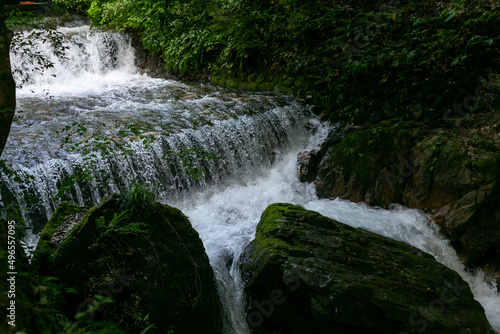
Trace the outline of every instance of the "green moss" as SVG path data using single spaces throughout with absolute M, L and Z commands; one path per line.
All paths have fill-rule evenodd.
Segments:
M 472 146 L 477 149 L 478 149 L 478 153 L 483 152 L 499 152 L 500 148 L 494 143 L 490 140 L 482 136 L 478 136 L 476 133 L 468 142 L 468 144 Z
M 243 89 L 249 91 L 271 91 L 289 95 L 293 95 L 295 91 L 291 86 L 291 82 L 278 77 L 267 76 L 266 74 L 252 71 L 246 72 L 242 74 L 227 73 L 222 71 L 220 71 L 212 75 L 211 83 L 215 85 L 224 86 L 230 88 L 234 88 Z
M 268 235 L 270 231 L 278 229 L 286 223 L 284 216 L 291 212 L 304 212 L 306 211 L 303 207 L 295 205 L 279 203 L 277 203 L 270 206 L 265 210 L 261 216 L 261 219 L 257 227 L 257 233 L 261 234 Z
M 50 256 L 52 256 L 57 250 L 58 243 L 51 242 L 51 239 L 67 225 L 71 223 L 67 220 L 72 215 L 84 212 L 87 208 L 63 201 L 57 208 L 49 221 L 44 228 L 40 236 L 32 262 L 33 267 L 35 270 L 40 269 L 41 264 L 46 262 Z
M 312 332 L 319 333 L 328 332 L 333 328 L 342 328 L 342 333 L 365 332 L 375 329 L 379 332 L 392 333 L 416 330 L 408 320 L 413 313 L 429 324 L 428 331 L 432 333 L 453 332 L 468 325 L 488 332 L 488 323 L 481 307 L 474 299 L 470 290 L 463 290 L 458 297 L 447 301 L 445 310 L 436 310 L 429 306 L 433 300 L 440 300 L 443 292 L 448 289 L 447 282 L 458 282 L 465 284 L 456 273 L 435 261 L 433 257 L 405 244 L 364 230 L 353 228 L 296 205 L 278 203 L 269 206 L 264 212 L 258 225 L 255 239 L 245 251 L 243 272 L 248 283 L 246 290 L 251 301 L 269 300 L 274 291 L 280 291 L 286 298 L 286 303 L 274 308 L 274 313 L 264 320 L 260 328 L 263 332 L 279 329 L 284 332 L 297 333 Z M 260 310 L 249 304 L 249 313 Z
M 346 181 L 354 178 L 364 192 L 375 179 L 382 167 L 389 165 L 400 147 L 408 145 L 414 137 L 409 130 L 402 128 L 401 124 L 395 121 L 384 121 L 363 130 L 353 131 L 347 134 L 343 140 L 333 147 L 329 155 L 332 164 L 342 166 L 342 171 Z
M 76 213 L 82 212 L 86 208 L 67 202 L 62 202 L 58 207 L 45 227 L 40 236 L 40 240 L 46 240 L 50 239 L 58 228 L 63 224 L 66 217 Z
M 60 278 L 62 282 L 75 288 L 78 293 L 76 296 L 66 296 L 66 309 L 70 311 L 75 310 L 86 297 L 95 295 L 108 286 L 112 282 L 126 287 L 126 293 L 111 293 L 116 303 L 105 305 L 105 320 L 119 325 L 121 329 L 133 332 L 139 332 L 151 323 L 156 324 L 160 331 L 166 331 L 168 326 L 175 326 L 178 333 L 201 332 L 218 333 L 220 328 L 220 308 L 218 296 L 215 289 L 212 269 L 198 234 L 180 210 L 157 203 L 144 206 L 138 205 L 135 210 L 121 211 L 123 196 L 115 195 L 89 210 L 75 228 L 71 230 L 49 260 L 44 263 L 40 262 L 41 271 Z M 67 219 L 61 214 L 73 212 L 65 206 L 65 210 L 59 210 L 58 219 Z M 117 213 L 122 214 L 121 219 L 116 221 Z M 124 273 L 128 278 L 126 282 L 123 277 Z
M 239 83 L 236 79 L 232 78 L 228 78 L 226 82 L 225 81 L 225 86 L 229 88 L 238 88 L 239 84 Z
M 257 227 L 256 239 L 255 244 L 258 246 L 254 253 L 254 260 L 258 263 L 260 262 L 259 257 L 266 259 L 271 254 L 267 254 L 268 251 L 274 252 L 283 252 L 288 246 L 286 242 L 278 239 L 268 239 L 273 232 L 276 231 L 285 226 L 286 222 L 282 218 L 283 214 L 287 211 L 287 207 L 280 204 L 276 204 L 269 207 L 261 214 L 261 219 Z M 278 207 L 278 209 L 274 209 L 274 207 Z M 298 205 L 296 208 L 299 209 Z

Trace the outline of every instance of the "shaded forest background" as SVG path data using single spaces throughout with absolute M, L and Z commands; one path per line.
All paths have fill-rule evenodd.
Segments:
M 87 13 L 93 20 L 93 24 L 113 30 L 138 32 L 146 49 L 159 55 L 170 72 L 179 73 L 206 71 L 213 76 L 246 79 L 254 73 L 263 73 L 300 96 L 311 96 L 315 104 L 324 110 L 330 119 L 343 119 L 355 122 L 395 117 L 432 123 L 441 120 L 462 120 L 471 112 L 486 111 L 494 107 L 494 92 L 500 83 L 500 4 L 495 0 L 457 1 L 412 0 L 372 1 L 347 0 L 341 1 L 252 0 L 198 0 L 176 1 L 142 0 L 81 1 L 55 0 L 63 8 Z

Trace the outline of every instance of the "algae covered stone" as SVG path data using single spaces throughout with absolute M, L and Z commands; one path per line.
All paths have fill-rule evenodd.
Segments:
M 500 281 L 500 231 L 499 227 L 500 179 L 500 142 L 491 135 L 485 136 L 483 129 L 458 130 L 428 129 L 412 122 L 403 122 L 392 120 L 356 129 L 347 126 L 335 133 L 324 143 L 320 152 L 323 156 L 316 175 L 311 176 L 315 181 L 318 196 L 325 198 L 338 197 L 356 202 L 362 201 L 372 206 L 388 207 L 392 203 L 397 203 L 433 214 L 433 219 L 467 266 L 480 267 Z
M 55 252 L 64 240 L 67 235 L 78 222 L 80 222 L 83 216 L 88 210 L 88 208 L 80 206 L 67 202 L 62 202 L 57 208 L 49 221 L 44 228 L 39 239 L 32 263 L 33 268 L 36 270 L 40 264 L 46 264 L 49 259 Z
M 71 319 L 76 314 L 84 311 L 96 301 L 96 295 L 102 296 L 103 305 L 88 316 L 93 320 L 100 320 L 115 324 L 130 333 L 138 333 L 153 324 L 159 334 L 172 330 L 176 333 L 220 333 L 221 327 L 220 303 L 214 282 L 213 272 L 198 233 L 193 229 L 189 221 L 180 210 L 157 203 L 132 210 L 124 209 L 122 196 L 113 196 L 87 211 L 75 224 L 70 223 L 84 208 L 62 204 L 42 235 L 33 263 L 41 274 L 58 277 L 66 287 L 72 287 L 77 294 L 66 294 L 65 314 Z M 66 225 L 66 234 L 62 240 L 54 239 L 53 233 Z M 58 214 L 63 211 L 69 215 Z
M 415 332 L 436 333 L 490 333 L 490 328 L 482 307 L 473 297 L 469 287 L 457 273 L 440 264 L 431 256 L 409 245 L 360 229 L 353 228 L 298 206 L 287 204 L 273 204 L 265 210 L 258 225 L 255 240 L 245 249 L 241 265 L 247 285 L 245 291 L 248 303 L 247 321 L 257 333 L 411 333 Z

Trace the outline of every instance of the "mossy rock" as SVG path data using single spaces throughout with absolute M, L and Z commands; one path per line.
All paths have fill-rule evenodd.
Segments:
M 401 123 L 395 120 L 381 122 L 368 128 L 348 131 L 333 143 L 328 143 L 322 149 L 324 156 L 319 167 L 316 185 L 318 196 L 323 197 L 339 197 L 347 198 L 355 202 L 364 201 L 371 205 L 378 206 L 385 206 L 391 203 L 400 201 L 403 194 L 405 174 L 409 172 L 406 165 L 411 156 L 411 150 L 416 139 L 420 135 L 412 131 L 412 123 Z
M 43 230 L 38 241 L 36 251 L 32 260 L 32 267 L 38 271 L 41 264 L 46 264 L 52 254 L 53 255 L 64 239 L 74 226 L 82 219 L 84 214 L 88 211 L 88 208 L 79 206 L 68 202 L 62 202 L 58 207 Z
M 50 237 L 58 227 L 65 226 L 74 216 L 86 209 L 65 203 L 60 206 L 44 231 L 33 261 L 41 274 L 58 277 L 66 287 L 73 287 L 77 293 L 66 295 L 65 313 L 70 319 L 78 312 L 85 311 L 98 294 L 113 299 L 113 303 L 103 305 L 98 311 L 91 315 L 92 319 L 109 322 L 130 333 L 139 333 L 151 324 L 156 325 L 156 332 L 163 333 L 173 329 L 175 333 L 221 333 L 221 318 L 220 303 L 215 286 L 213 272 L 198 233 L 193 229 L 188 219 L 177 209 L 156 202 L 138 211 L 122 211 L 123 200 L 115 195 L 87 211 L 60 242 Z
M 257 333 L 411 333 L 423 331 L 427 333 L 490 333 L 491 330 L 481 305 L 474 299 L 469 287 L 457 273 L 440 264 L 431 256 L 409 245 L 360 229 L 353 228 L 298 206 L 287 204 L 273 204 L 265 210 L 257 227 L 256 236 L 244 252 L 241 265 L 246 283 L 245 293 L 249 302 L 247 320 Z
M 224 86 L 230 88 L 235 88 L 250 91 L 270 92 L 272 91 L 283 94 L 293 95 L 294 91 L 292 87 L 293 82 L 277 77 L 267 75 L 259 71 L 253 71 L 237 74 L 233 73 L 231 74 L 220 71 L 216 73 L 213 73 L 211 77 L 211 83 L 214 85 Z

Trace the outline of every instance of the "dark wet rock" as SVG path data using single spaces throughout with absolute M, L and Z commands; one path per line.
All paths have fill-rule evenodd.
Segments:
M 318 177 L 315 183 L 319 197 L 341 197 L 356 202 L 364 201 L 371 205 L 378 206 L 385 206 L 391 203 L 400 203 L 403 194 L 405 178 L 413 172 L 412 162 L 412 151 L 417 135 L 411 132 L 411 123 L 404 127 L 398 127 L 394 121 L 384 121 L 373 127 L 362 129 L 351 128 L 347 130 L 340 130 L 346 134 L 339 136 L 330 135 L 329 139 L 322 149 L 324 155 L 319 167 Z
M 350 227 L 311 211 L 289 204 L 273 204 L 265 210 L 258 225 L 255 240 L 246 248 L 241 265 L 247 284 L 245 291 L 248 303 L 247 320 L 257 333 L 458 333 L 489 333 L 491 330 L 481 305 L 474 299 L 469 287 L 457 273 L 440 264 L 431 256 L 407 244 L 389 239 L 367 231 Z
M 88 208 L 79 206 L 68 202 L 62 202 L 58 207 L 43 230 L 37 245 L 36 252 L 36 256 L 33 262 L 32 261 L 34 269 L 42 272 L 47 270 L 39 266 L 47 264 L 50 258 L 62 244 L 68 234 L 82 219 Z
M 192 227 L 188 219 L 177 209 L 157 203 L 133 210 L 124 210 L 124 200 L 118 196 L 113 197 L 90 209 L 67 203 L 61 204 L 42 233 L 32 264 L 41 275 L 56 276 L 66 288 L 73 288 L 76 294 L 66 294 L 64 310 L 70 319 L 93 303 L 96 295 L 112 298 L 114 302 L 104 304 L 90 316 L 94 320 L 109 322 L 130 333 L 139 333 L 151 324 L 155 325 L 159 334 L 173 329 L 175 333 L 221 333 L 221 318 L 220 303 L 215 286 L 213 272 L 198 233 Z
M 500 245 L 500 223 L 498 208 L 500 204 L 500 149 L 492 128 L 490 135 L 486 135 L 484 130 L 470 130 L 454 131 L 439 129 L 428 130 L 412 122 L 385 121 L 364 129 L 352 129 L 334 141 L 327 142 L 322 148 L 323 156 L 315 183 L 318 195 L 325 198 L 338 197 L 375 206 L 387 207 L 392 203 L 398 203 L 409 207 L 423 210 L 433 215 L 435 222 L 439 225 L 444 236 L 448 238 L 466 264 L 470 266 L 479 266 L 500 278 L 500 264 L 498 260 Z
M 299 170 L 299 178 L 301 182 L 313 182 L 317 174 L 319 164 L 321 160 L 321 156 L 318 150 L 312 150 L 310 151 L 306 151 L 298 153 L 297 158 L 297 162 Z

